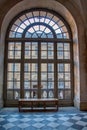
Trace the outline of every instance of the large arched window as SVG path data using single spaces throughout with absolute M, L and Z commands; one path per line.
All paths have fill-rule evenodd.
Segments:
M 73 104 L 73 70 L 72 43 L 71 32 L 69 27 L 65 20 L 58 14 L 55 12 L 51 10 L 46 9 L 42 9 L 38 8 L 40 9 L 32 9 L 25 11 L 21 13 L 13 19 L 8 28 L 6 37 L 5 58 L 5 84 L 4 88 L 5 92 L 4 96 L 5 102 L 5 106 L 12 105 L 16 105 L 19 98 L 57 98 L 58 96 L 60 104 Z

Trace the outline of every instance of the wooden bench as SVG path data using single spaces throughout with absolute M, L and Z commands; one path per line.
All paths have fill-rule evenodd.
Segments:
M 42 110 L 48 110 L 53 109 L 58 110 L 58 99 L 54 98 L 51 99 L 49 98 L 45 99 L 19 99 L 18 102 L 19 112 L 22 110 L 35 110 L 37 107 L 37 110 L 41 109 Z

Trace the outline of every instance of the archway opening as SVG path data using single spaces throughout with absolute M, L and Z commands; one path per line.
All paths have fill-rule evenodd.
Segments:
M 73 105 L 73 56 L 72 52 L 73 47 L 71 33 L 69 26 L 65 20 L 57 13 L 54 11 L 42 8 L 39 8 L 35 9 L 31 9 L 23 12 L 17 16 L 11 21 L 10 25 L 7 30 L 5 53 L 5 86 L 5 106 L 8 106 L 17 105 L 18 99 L 21 98 L 58 98 L 59 100 L 59 104 L 62 105 L 69 105 L 67 106 Z

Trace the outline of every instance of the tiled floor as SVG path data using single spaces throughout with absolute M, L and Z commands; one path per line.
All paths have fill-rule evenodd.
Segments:
M 64 108 L 59 108 L 59 111 L 57 112 L 21 112 L 19 113 L 17 108 L 4 108 L 0 110 L 0 130 L 87 130 L 87 112 L 82 112 L 73 107 L 68 107 Z

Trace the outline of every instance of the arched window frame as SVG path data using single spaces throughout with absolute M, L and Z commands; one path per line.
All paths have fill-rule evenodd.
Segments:
M 58 17 L 64 24 L 67 29 L 69 36 L 68 38 L 57 38 L 56 35 L 55 30 L 51 27 L 45 23 L 40 23 L 42 24 L 40 25 L 45 25 L 47 27 L 51 30 L 54 37 L 52 38 L 38 38 L 37 41 L 42 42 L 40 41 L 44 42 L 42 41 L 47 42 L 54 42 L 54 44 L 58 42 L 61 43 L 61 42 L 64 43 L 66 42 L 70 44 L 70 58 L 71 59 L 67 60 L 62 59 L 58 60 L 58 63 L 70 63 L 71 69 L 70 71 L 72 71 L 72 73 L 70 73 L 71 75 L 71 81 L 72 87 L 73 85 L 73 53 L 72 55 L 73 50 L 72 39 L 71 31 L 68 24 L 67 23 L 59 14 L 51 10 L 39 8 L 35 9 L 32 9 L 25 11 L 21 13 L 13 19 L 9 26 L 7 30 L 6 40 L 6 44 L 7 43 L 5 48 L 9 48 L 8 47 L 8 42 L 12 42 L 12 41 L 16 42 L 16 41 L 20 42 L 22 41 L 22 43 L 21 43 L 22 45 L 25 41 L 29 42 L 33 41 L 34 43 L 36 40 L 36 38 L 25 38 L 25 35 L 28 29 L 33 26 L 38 24 L 39 26 L 40 24 L 39 22 L 38 22 L 31 24 L 25 28 L 23 34 L 21 38 L 18 38 L 14 37 L 16 38 L 9 37 L 9 33 L 14 22 L 23 15 L 29 12 L 33 12 L 37 10 L 37 11 L 41 12 L 40 11 L 46 12 L 46 16 L 48 12 L 49 13 L 53 15 L 54 17 Z M 10 60 L 6 56 L 7 62 L 5 59 L 6 64 L 8 61 L 9 64 L 11 62 L 16 63 L 20 62 L 20 59 Z M 72 93 L 71 100 L 73 99 L 73 87 L 71 89 Z M 21 59 L 24 58 L 24 53 L 21 54 Z M 55 97 L 57 97 L 58 96 L 56 91 L 55 93 Z M 23 48 L 21 44 L 22 49 L 21 47 L 22 50 L 20 51 L 24 51 L 24 46 Z M 6 53 L 8 57 L 8 50 L 6 49 Z M 57 70 L 57 66 L 55 64 L 55 70 L 53 71 Z M 21 93 L 20 97 L 22 97 L 25 95 Z M 55 79 L 58 80 L 56 79 L 58 75 L 58 74 L 55 73 L 56 77 Z M 5 76 L 5 81 L 7 81 L 7 76 Z M 22 85 L 21 92 L 23 88 L 23 83 L 19 83 L 22 84 Z M 25 68 L 21 67 L 22 71 L 24 71 L 24 69 Z M 21 61 L 21 65 L 23 63 L 24 65 L 24 61 Z M 54 50 L 56 50 L 57 46 L 56 47 L 55 45 Z M 5 98 L 7 99 L 7 94 L 6 94 Z M 5 88 L 6 92 L 7 93 L 7 88 Z M 54 53 L 55 57 L 57 56 Z M 58 82 L 54 83 L 56 85 L 57 83 Z M 23 78 L 24 78 L 23 76 L 20 80 Z M 69 101 L 71 104 L 73 103 Z M 57 90 L 58 92 L 57 88 L 55 91 Z M 7 73 L 7 68 L 6 71 Z M 7 87 L 7 82 L 6 85 Z M 39 75 L 38 77 L 40 77 Z M 21 75 L 21 72 L 20 73 Z

